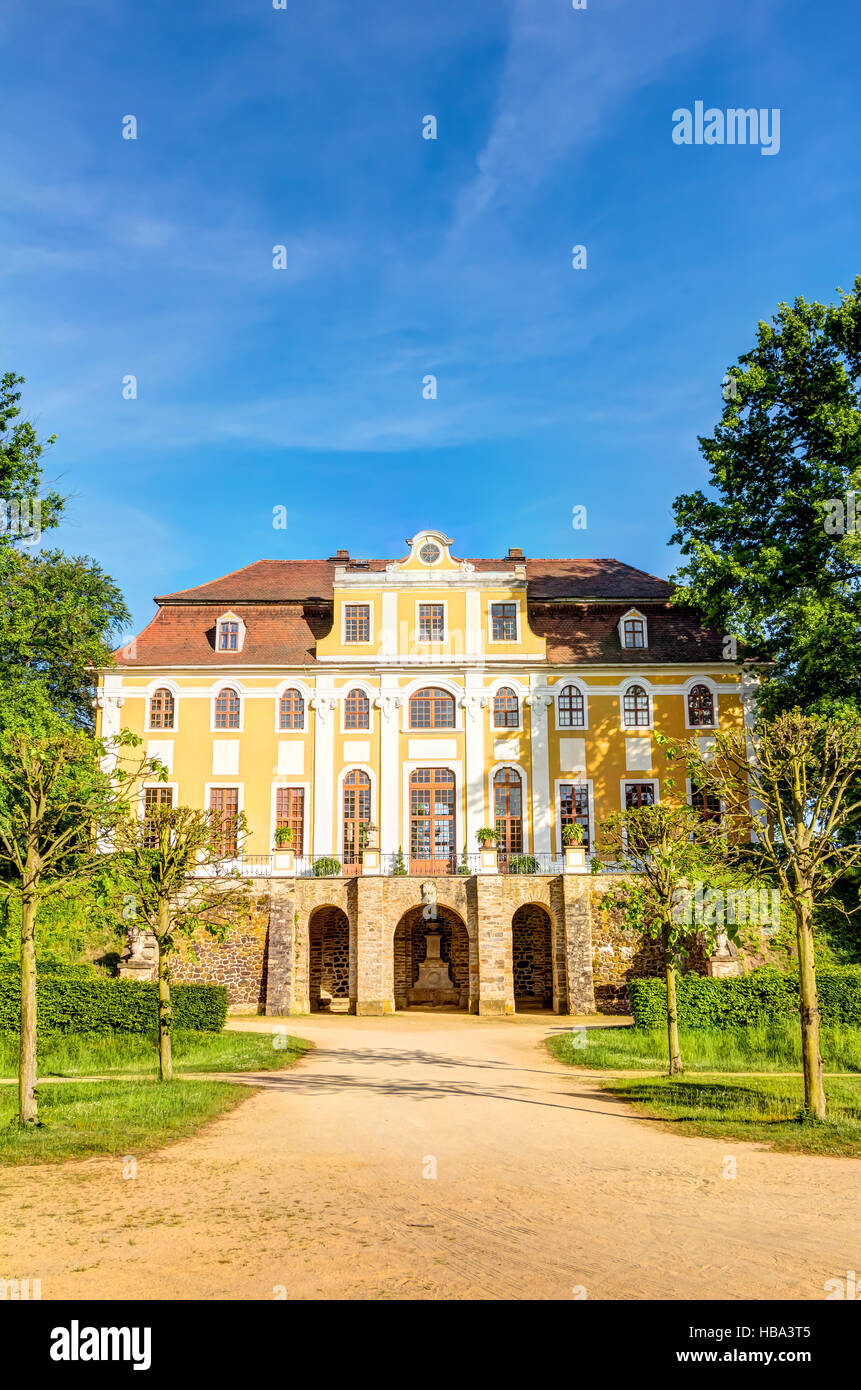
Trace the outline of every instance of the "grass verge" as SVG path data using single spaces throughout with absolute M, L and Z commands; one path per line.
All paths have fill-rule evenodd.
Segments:
M 116 1081 L 44 1084 L 37 1089 L 41 1126 L 26 1131 L 11 1123 L 17 1113 L 17 1088 L 0 1086 L 0 1163 L 10 1165 L 48 1163 L 97 1155 L 138 1156 L 196 1132 L 202 1125 L 229 1111 L 255 1092 L 251 1088 L 228 1082 L 178 1080 L 168 1085 L 144 1079 L 126 1082 Z
M 55 1033 L 38 1035 L 38 1071 L 40 1078 L 116 1074 L 154 1076 L 158 1073 L 157 1035 Z M 262 1071 L 278 1069 L 291 1065 L 311 1045 L 301 1039 L 277 1034 L 245 1032 L 205 1033 L 179 1030 L 173 1034 L 174 1070 L 190 1072 Z M 15 1077 L 18 1069 L 18 1035 L 0 1033 L 0 1077 Z
M 785 1022 L 778 1025 L 753 1027 L 735 1030 L 680 1030 L 680 1044 L 686 1070 L 690 1072 L 760 1072 L 801 1070 L 800 1025 Z M 574 1030 L 554 1035 L 547 1044 L 558 1059 L 572 1065 L 603 1070 L 660 1070 L 666 1068 L 668 1055 L 666 1029 L 615 1028 Z M 822 1028 L 821 1048 L 826 1071 L 861 1072 L 861 1029 L 836 1025 Z
M 765 1077 L 738 1079 L 729 1085 L 723 1078 L 656 1077 L 600 1078 L 601 1088 L 617 1096 L 649 1119 L 664 1121 L 675 1133 L 726 1139 L 763 1142 L 778 1150 L 821 1155 L 861 1156 L 861 1078 L 826 1078 L 825 1086 L 829 1114 L 824 1123 L 814 1123 L 802 1118 L 803 1084 L 800 1077 Z

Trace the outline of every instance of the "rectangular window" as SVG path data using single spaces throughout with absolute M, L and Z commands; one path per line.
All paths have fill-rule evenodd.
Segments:
M 517 641 L 517 603 L 493 603 L 491 607 L 492 641 Z
M 223 650 L 236 651 L 238 648 L 238 622 L 223 622 L 220 626 L 219 649 Z
M 173 789 L 164 786 L 146 787 L 144 791 L 144 819 L 149 821 L 152 812 L 161 808 L 171 809 L 173 804 Z M 157 836 L 147 828 L 145 832 L 145 847 L 150 848 L 155 848 L 157 844 Z
M 344 610 L 344 641 L 349 643 L 370 641 L 370 606 L 366 604 L 346 604 Z
M 237 851 L 237 826 L 239 789 L 235 787 L 220 788 L 214 787 L 210 789 L 210 806 L 216 841 L 220 854 L 225 857 L 235 855 Z
M 304 810 L 304 788 L 278 787 L 276 793 L 276 829 L 289 825 L 293 832 L 293 839 L 289 847 L 298 855 L 303 854 Z
M 425 642 L 442 642 L 445 636 L 444 625 L 444 604 L 419 604 L 419 640 Z
M 629 810 L 645 806 L 655 806 L 655 789 L 653 783 L 625 783 L 625 808 Z
M 567 824 L 577 824 L 582 826 L 584 832 L 583 847 L 588 851 L 590 847 L 591 832 L 589 810 L 589 801 L 588 786 L 581 784 L 561 784 L 560 789 L 560 826 L 563 830 Z
M 630 649 L 639 649 L 645 647 L 645 636 L 644 623 L 638 619 L 627 619 L 624 623 L 624 647 Z

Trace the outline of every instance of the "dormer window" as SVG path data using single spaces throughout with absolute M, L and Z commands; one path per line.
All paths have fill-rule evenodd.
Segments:
M 629 610 L 620 620 L 618 626 L 621 644 L 624 650 L 641 650 L 648 647 L 648 631 L 646 618 L 636 610 Z
M 241 651 L 244 643 L 245 630 L 245 624 L 237 615 L 231 612 L 224 615 L 218 619 L 216 627 L 217 632 L 216 647 L 219 652 L 228 653 L 235 653 Z

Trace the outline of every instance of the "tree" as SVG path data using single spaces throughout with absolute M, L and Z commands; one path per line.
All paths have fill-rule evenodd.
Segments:
M 10 371 L 0 376 L 0 505 L 7 509 L 13 503 L 18 518 L 25 519 L 21 528 L 10 523 L 13 519 L 8 511 L 0 520 L 0 546 L 10 546 L 20 542 L 33 544 L 35 530 L 41 532 L 56 526 L 64 509 L 65 501 L 54 489 L 42 494 L 42 478 L 41 457 L 45 447 L 53 445 L 57 436 L 51 436 L 40 443 L 33 423 L 27 420 L 18 420 L 21 410 L 18 404 L 22 394 L 14 388 L 24 383 L 24 378 Z M 40 503 L 38 527 L 32 527 L 33 505 Z
M 855 529 L 854 490 L 861 492 L 861 280 L 859 276 L 851 293 L 840 292 L 840 303 L 826 305 L 797 298 L 792 305 L 780 304 L 771 323 L 760 322 L 754 347 L 740 357 L 725 379 L 722 415 L 712 435 L 698 439 L 713 491 L 708 497 L 700 490 L 678 497 L 673 505 L 677 529 L 671 538 L 687 561 L 674 577 L 679 586 L 673 601 L 700 609 L 710 627 L 732 634 L 769 664 L 760 691 L 761 710 L 768 715 L 795 707 L 826 710 L 846 702 L 861 710 L 861 539 Z
M 69 557 L 57 550 L 28 554 L 8 546 L 0 549 L 0 584 L 5 598 L 0 612 L 0 723 L 5 722 L 6 712 L 14 708 L 21 710 L 45 702 L 60 716 L 85 728 L 92 728 L 96 668 L 112 665 L 114 640 L 131 619 L 120 591 L 100 566 L 87 557 Z
M 813 910 L 829 898 L 837 880 L 861 862 L 858 832 L 861 819 L 861 720 L 858 716 L 829 717 L 794 710 L 761 722 L 752 731 L 716 731 L 707 746 L 693 741 L 684 754 L 692 777 L 723 802 L 725 824 L 738 859 L 763 863 L 773 874 L 793 908 L 796 925 L 805 1110 L 815 1120 L 825 1119 L 826 1107 L 819 1042 L 819 1012 L 814 959 Z
M 136 922 L 142 921 L 155 936 L 158 948 L 159 1032 L 158 1040 L 160 1080 L 172 1080 L 172 1051 L 171 956 L 176 952 L 179 938 L 191 938 L 200 927 L 223 940 L 237 912 L 249 907 L 247 888 L 238 872 L 228 868 L 247 832 L 243 814 L 224 821 L 218 813 L 186 807 L 148 807 L 143 817 L 128 813 L 117 827 L 114 842 L 125 881 L 133 894 Z
M 43 711 L 41 721 L 35 729 L 19 723 L 0 731 L 0 868 L 4 869 L 0 895 L 19 899 L 20 913 L 21 1004 L 19 1064 L 19 1123 L 28 1126 L 39 1123 L 35 1091 L 37 1023 L 36 984 L 36 932 L 40 906 L 49 895 L 62 893 L 68 886 L 106 871 L 109 864 L 108 837 L 129 808 L 126 798 L 130 782 L 143 773 L 167 775 L 147 758 L 132 768 L 116 763 L 119 752 L 139 746 L 141 739 L 125 730 L 111 741 L 99 740 Z
M 633 877 L 605 896 L 603 906 L 621 908 L 626 926 L 660 942 L 666 985 L 669 1076 L 684 1071 L 678 1031 L 676 978 L 681 956 L 689 945 L 692 931 L 688 906 L 691 881 L 701 879 L 723 854 L 723 833 L 719 822 L 702 818 L 702 813 L 688 805 L 664 801 L 656 805 L 642 806 L 612 813 L 601 823 L 601 849 Z M 710 950 L 714 948 L 715 923 L 705 921 L 702 926 Z M 728 936 L 736 934 L 734 925 L 725 927 Z M 672 778 L 663 785 L 672 792 Z

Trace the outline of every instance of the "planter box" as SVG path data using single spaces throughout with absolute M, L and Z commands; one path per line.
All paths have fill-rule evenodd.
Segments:
M 481 846 L 479 854 L 479 873 L 498 873 L 498 851 L 495 844 L 490 846 Z
M 586 874 L 585 848 L 581 845 L 570 845 L 564 847 L 564 872 Z
M 295 874 L 295 851 L 291 848 L 275 848 L 273 856 L 273 871 L 274 875 L 291 876 Z

